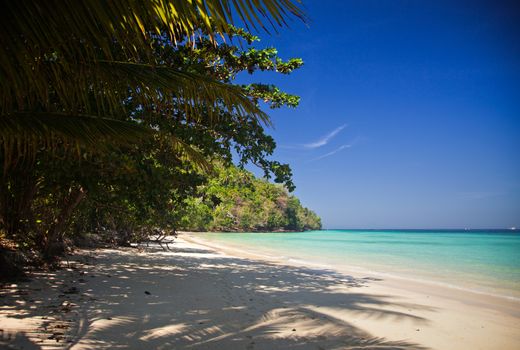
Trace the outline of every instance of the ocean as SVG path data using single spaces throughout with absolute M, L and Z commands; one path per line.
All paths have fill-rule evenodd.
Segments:
M 215 243 L 256 254 L 283 259 L 289 262 L 342 271 L 370 272 L 375 275 L 417 280 L 475 292 L 500 296 L 520 300 L 520 232 L 511 230 L 326 230 L 317 231 L 280 233 L 211 233 L 203 234 L 204 238 Z

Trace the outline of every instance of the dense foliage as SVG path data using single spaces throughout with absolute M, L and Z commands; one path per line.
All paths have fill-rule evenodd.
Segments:
M 319 225 L 316 217 L 300 206 L 297 199 L 286 193 L 294 189 L 289 166 L 270 159 L 276 143 L 264 130 L 269 121 L 263 114 L 248 113 L 237 104 L 230 108 L 230 99 L 211 98 L 206 105 L 199 99 L 193 107 L 177 92 L 162 87 L 169 84 L 160 84 L 152 89 L 138 80 L 150 82 L 148 67 L 144 76 L 140 65 L 149 62 L 149 50 L 140 60 L 124 67 L 132 79 L 122 78 L 115 83 L 91 86 L 93 95 L 103 94 L 103 89 L 109 89 L 112 97 L 119 95 L 120 113 L 111 116 L 112 120 L 133 124 L 148 132 L 149 137 L 133 139 L 133 143 L 113 144 L 101 142 L 98 149 L 71 143 L 58 133 L 48 142 L 35 141 L 37 151 L 22 155 L 0 152 L 2 170 L 0 188 L 0 232 L 6 238 L 48 260 L 63 252 L 70 239 L 82 240 L 91 232 L 120 243 L 126 243 L 156 232 L 172 232 L 181 226 L 227 230 L 237 229 L 258 230 L 284 229 L 297 230 L 315 228 Z M 259 70 L 288 74 L 304 63 L 299 59 L 281 60 L 274 48 L 259 48 L 253 44 L 258 38 L 241 29 L 230 26 L 228 34 L 234 41 L 215 42 L 216 34 L 200 29 L 195 39 L 185 40 L 183 45 L 174 45 L 167 35 L 150 35 L 147 40 L 157 66 L 152 74 L 160 81 L 169 79 L 172 70 L 202 77 L 239 91 L 259 110 L 260 103 L 266 103 L 272 108 L 297 106 L 299 98 L 268 84 L 234 85 L 233 80 L 241 72 L 252 74 Z M 265 176 L 284 186 L 274 186 L 234 168 L 230 168 L 234 154 L 240 167 L 250 162 L 263 169 Z M 235 183 L 219 182 L 224 173 L 224 167 L 238 178 L 249 178 L 249 186 L 242 187 Z M 204 226 L 196 221 L 207 220 L 188 216 L 189 209 L 204 211 L 206 207 L 216 211 Z M 47 119 L 65 130 L 74 129 L 76 125 L 52 116 Z M 114 41 L 111 54 L 116 61 L 126 59 L 118 43 Z M 95 111 L 102 108 L 96 96 L 86 110 Z M 53 109 L 61 109 L 59 99 L 54 96 Z M 205 190 L 214 192 L 207 201 Z M 142 99 L 151 94 L 151 98 L 144 103 Z M 8 144 L 0 144 L 5 152 Z M 93 131 L 86 126 L 85 133 Z
M 293 0 L 232 0 L 204 0 L 200 1 L 170 0 L 139 1 L 131 0 L 61 2 L 53 0 L 41 1 L 12 1 L 3 2 L 0 20 L 0 144 L 8 162 L 33 154 L 42 147 L 54 149 L 68 145 L 74 147 L 81 145 L 97 148 L 102 142 L 131 144 L 135 139 L 150 134 L 131 121 L 123 119 L 129 115 L 122 99 L 131 91 L 133 101 L 147 107 L 156 105 L 166 98 L 175 99 L 178 104 L 203 118 L 223 108 L 242 116 L 251 114 L 264 120 L 267 116 L 249 100 L 242 90 L 196 71 L 184 70 L 164 63 L 155 54 L 156 46 L 150 43 L 159 36 L 166 39 L 173 45 L 190 44 L 200 33 L 200 27 L 211 41 L 229 36 L 233 30 L 232 24 L 275 29 L 285 25 L 288 18 L 306 19 L 298 3 Z
M 321 220 L 314 212 L 302 206 L 297 198 L 289 193 L 283 186 L 273 184 L 263 179 L 258 179 L 251 172 L 232 166 L 226 167 L 219 165 L 216 169 L 216 174 L 210 178 L 208 182 L 198 187 L 196 193 L 185 200 L 184 213 L 179 226 L 184 230 L 197 231 L 244 231 L 248 232 L 261 231 L 297 231 L 321 229 Z

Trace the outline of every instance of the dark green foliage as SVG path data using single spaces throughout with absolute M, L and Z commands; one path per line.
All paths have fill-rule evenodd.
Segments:
M 218 97 L 211 87 L 220 86 L 220 91 L 240 91 L 241 96 L 258 108 L 260 100 L 274 108 L 283 106 L 296 107 L 300 98 L 281 91 L 274 86 L 259 84 L 244 86 L 232 84 L 238 73 L 265 70 L 287 74 L 303 64 L 300 59 L 281 60 L 273 48 L 259 49 L 247 45 L 258 39 L 241 29 L 233 28 L 234 43 L 215 43 L 214 36 L 199 29 L 199 36 L 185 45 L 174 46 L 167 35 L 150 35 L 147 40 L 158 68 L 147 65 L 150 57 L 143 53 L 141 62 L 124 63 L 126 57 L 115 44 L 110 55 L 117 63 L 111 63 L 109 69 L 127 75 L 107 86 L 123 113 L 113 114 L 110 123 L 101 123 L 98 127 L 113 130 L 120 121 L 145 130 L 149 137 L 133 139 L 125 143 L 104 143 L 96 149 L 69 142 L 58 133 L 69 135 L 83 133 L 91 145 L 102 141 L 89 134 L 92 127 L 86 121 L 78 130 L 73 123 L 61 124 L 59 115 L 51 114 L 48 119 L 57 125 L 51 143 L 34 140 L 36 152 L 30 157 L 19 156 L 0 151 L 0 162 L 4 164 L 0 178 L 0 235 L 16 243 L 18 247 L 36 252 L 45 260 L 50 260 L 65 250 L 70 239 L 83 240 L 87 234 L 96 234 L 116 243 L 127 244 L 157 232 L 171 233 L 183 225 L 196 229 L 247 230 L 301 230 L 319 228 L 319 219 L 311 212 L 301 207 L 299 201 L 286 192 L 294 189 L 291 170 L 288 165 L 270 159 L 276 145 L 272 137 L 264 131 L 270 120 L 262 113 L 251 113 L 237 104 L 230 108 L 229 100 Z M 187 101 L 166 86 L 176 77 L 190 80 L 195 75 L 210 85 L 196 85 L 214 97 L 204 102 L 204 98 Z M 266 176 L 283 185 L 273 185 L 264 180 L 256 180 L 251 174 L 230 166 L 234 154 L 240 167 L 250 162 L 260 167 Z M 96 115 L 104 109 L 94 97 L 84 108 Z M 103 87 L 94 84 L 90 94 L 104 94 Z M 47 127 L 42 124 L 31 129 L 33 135 Z M 63 110 L 57 98 L 53 108 Z M 219 165 L 212 170 L 215 160 Z M 146 89 L 154 84 L 154 89 Z
M 209 0 L 200 1 L 170 0 L 144 1 L 126 0 L 102 1 L 96 0 L 64 3 L 48 0 L 43 2 L 27 1 L 3 1 L 0 14 L 0 143 L 6 155 L 19 154 L 34 156 L 42 141 L 49 147 L 55 146 L 56 134 L 72 143 L 83 143 L 94 137 L 113 138 L 116 125 L 122 133 L 140 134 L 142 130 L 131 123 L 118 123 L 118 116 L 127 114 L 121 103 L 127 91 L 133 91 L 133 98 L 138 99 L 143 106 L 155 105 L 162 96 L 173 94 L 184 107 L 205 114 L 211 113 L 211 105 L 227 106 L 228 111 L 242 115 L 252 114 L 261 119 L 267 117 L 241 90 L 206 76 L 166 66 L 154 54 L 155 47 L 150 42 L 155 37 L 163 37 L 171 43 L 189 43 L 202 30 L 211 42 L 227 35 L 243 35 L 249 43 L 254 37 L 243 30 L 236 30 L 231 24 L 239 22 L 247 26 L 275 29 L 286 25 L 286 19 L 293 17 L 305 20 L 305 16 L 298 4 L 288 0 L 233 1 Z M 82 133 L 53 122 L 56 115 L 65 115 L 69 120 L 82 116 L 80 120 L 84 127 Z M 46 115 L 35 128 L 32 124 L 27 128 L 19 113 L 39 118 L 35 113 Z M 95 117 L 102 117 L 104 122 L 97 121 Z
M 180 224 L 182 229 L 196 231 L 280 231 L 284 230 L 295 231 L 313 230 L 321 228 L 321 220 L 315 213 L 303 207 L 297 198 L 289 194 L 285 188 L 262 179 L 255 178 L 253 174 L 245 170 L 232 166 L 227 167 L 219 165 L 215 167 L 217 173 L 205 184 L 198 187 L 197 194 L 186 199 L 185 213 Z
M 92 171 L 84 176 L 83 182 L 90 195 L 86 199 L 74 219 L 73 224 L 75 234 L 80 236 L 85 232 L 93 232 L 100 233 L 119 244 L 124 244 L 141 239 L 159 230 L 165 233 L 174 233 L 179 219 L 183 200 L 194 191 L 195 187 L 204 181 L 204 176 L 196 170 L 191 162 L 183 160 L 174 153 L 166 140 L 157 139 L 127 150 L 123 156 L 118 151 L 90 161 L 89 167 Z

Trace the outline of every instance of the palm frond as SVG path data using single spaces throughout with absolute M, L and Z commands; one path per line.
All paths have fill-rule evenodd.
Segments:
M 156 0 L 152 1 L 126 0 L 105 1 L 101 0 L 63 2 L 56 0 L 37 1 L 25 0 L 4 1 L 0 15 L 0 104 L 4 105 L 21 104 L 25 102 L 28 85 L 32 85 L 41 90 L 46 89 L 47 82 L 40 73 L 47 62 L 56 62 L 56 74 L 63 72 L 69 77 L 61 84 L 70 89 L 74 87 L 71 79 L 77 71 L 75 64 L 92 62 L 102 57 L 107 60 L 113 60 L 113 44 L 117 43 L 124 57 L 130 61 L 139 62 L 146 56 L 152 57 L 152 51 L 148 42 L 150 33 L 161 33 L 165 30 L 174 42 L 183 40 L 196 30 L 201 18 L 208 33 L 218 32 L 225 34 L 229 28 L 228 24 L 243 24 L 268 28 L 262 22 L 271 22 L 273 27 L 285 25 L 287 17 L 306 18 L 295 0 L 232 0 L 228 1 L 216 0 Z
M 199 170 L 205 173 L 209 174 L 214 170 L 212 165 L 205 157 L 201 152 L 190 145 L 186 143 L 179 138 L 174 136 L 170 133 L 158 133 L 156 137 L 160 138 L 161 142 L 167 145 L 169 149 L 171 149 L 172 153 L 184 160 L 188 161 Z
M 173 42 L 181 41 L 193 33 L 202 21 L 204 29 L 209 33 L 216 31 L 224 35 L 232 24 L 269 28 L 263 23 L 268 22 L 274 28 L 286 25 L 286 19 L 293 17 L 306 20 L 297 0 L 155 0 L 151 1 L 125 0 L 57 1 L 8 0 L 3 2 L 0 14 L 0 141 L 4 150 L 18 150 L 20 155 L 31 153 L 43 144 L 51 145 L 58 140 L 92 146 L 99 145 L 99 140 L 126 141 L 144 134 L 137 132 L 140 126 L 115 119 L 96 117 L 106 115 L 124 115 L 126 111 L 122 102 L 131 88 L 142 104 L 157 104 L 165 94 L 176 99 L 178 105 L 184 105 L 187 114 L 202 115 L 223 108 L 240 116 L 251 115 L 269 124 L 269 118 L 236 87 L 220 83 L 209 78 L 167 67 L 157 67 L 149 41 L 151 33 L 167 33 Z M 118 58 L 126 62 L 114 62 L 113 52 L 115 42 L 119 51 Z M 42 114 L 23 111 L 46 110 Z M 151 64 L 135 64 L 130 62 L 146 62 Z
M 142 93 L 146 91 L 146 99 L 142 103 L 154 101 L 154 97 L 163 98 L 164 94 L 168 94 L 170 98 L 176 99 L 179 105 L 184 106 L 187 115 L 195 119 L 206 115 L 211 118 L 218 116 L 221 109 L 235 114 L 240 118 L 251 116 L 260 120 L 269 126 L 271 122 L 268 115 L 249 99 L 243 88 L 229 84 L 222 83 L 209 77 L 164 66 L 154 66 L 147 64 L 137 64 L 128 62 L 108 61 L 100 61 L 98 69 L 106 73 L 108 78 L 116 78 L 120 82 L 126 82 L 128 86 L 133 86 Z
M 26 112 L 0 116 L 0 146 L 4 153 L 4 165 L 7 169 L 9 164 L 23 158 L 33 158 L 39 149 L 56 149 L 61 148 L 71 151 L 78 151 L 85 146 L 92 150 L 105 150 L 108 145 L 130 145 L 152 134 L 151 130 L 140 125 L 111 118 L 104 118 L 86 115 L 69 115 L 62 113 L 54 113 L 44 112 L 32 113 Z
M 207 172 L 211 171 L 212 167 L 200 152 L 170 133 L 166 134 L 152 130 L 139 124 L 110 118 L 104 118 L 87 115 L 69 115 L 62 113 L 18 113 L 0 116 L 0 148 L 4 153 L 4 169 L 15 163 L 21 158 L 23 162 L 26 158 L 32 159 L 40 149 L 55 149 L 59 147 L 67 151 L 73 152 L 80 151 L 83 146 L 91 150 L 105 151 L 108 146 L 120 145 L 128 147 L 153 135 L 162 139 L 178 156 L 189 161 L 201 170 Z
M 245 91 L 240 87 L 220 82 L 209 77 L 168 67 L 128 62 L 100 60 L 83 64 L 78 64 L 73 71 L 63 69 L 51 63 L 46 69 L 40 69 L 39 73 L 46 83 L 38 84 L 39 79 L 30 81 L 28 76 L 24 84 L 25 97 L 22 101 L 13 101 L 10 105 L 8 101 L 11 97 L 4 94 L 10 91 L 9 87 L 0 91 L 5 101 L 1 106 L 0 111 L 4 114 L 20 109 L 18 105 L 30 110 L 37 108 L 53 109 L 57 99 L 60 109 L 72 112 L 84 110 L 88 114 L 111 115 L 127 114 L 122 101 L 131 93 L 136 102 L 143 106 L 160 105 L 162 99 L 168 98 L 176 101 L 178 106 L 184 107 L 186 113 L 195 118 L 205 116 L 213 118 L 223 109 L 240 117 L 252 116 L 269 125 L 269 116 L 246 96 Z M 72 81 L 75 87 L 69 87 Z M 73 76 L 74 80 L 69 79 Z
M 9 115 L 2 115 L 0 118 L 0 140 L 7 142 L 11 139 L 28 138 L 44 138 L 50 134 L 66 139 L 75 140 L 83 144 L 95 146 L 107 139 L 117 143 L 121 143 L 130 144 L 151 134 L 151 130 L 141 125 L 112 118 L 106 118 L 87 115 L 69 115 L 64 113 L 36 112 L 19 112 Z
M 293 17 L 306 21 L 306 17 L 297 0 L 195 0 L 191 1 L 181 0 L 156 0 L 152 1 L 130 0 L 118 0 L 110 1 L 98 0 L 65 2 L 58 0 L 48 0 L 40 3 L 28 0 L 12 0 L 4 2 L 1 18 L 2 37 L 9 38 L 23 37 L 28 43 L 35 42 L 40 43 L 42 47 L 54 47 L 58 44 L 66 44 L 71 37 L 84 39 L 86 45 L 103 48 L 110 52 L 108 37 L 123 43 L 145 44 L 144 40 L 148 32 L 160 33 L 165 29 L 173 40 L 183 40 L 184 36 L 191 34 L 199 23 L 201 18 L 208 32 L 212 32 L 212 27 L 216 26 L 218 32 L 226 34 L 229 24 L 259 27 L 266 29 L 287 26 L 286 19 Z M 129 52 L 135 48 L 129 47 Z M 267 20 L 269 26 L 264 25 Z

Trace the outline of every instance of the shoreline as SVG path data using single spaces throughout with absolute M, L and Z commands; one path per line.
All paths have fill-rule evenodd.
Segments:
M 181 234 L 168 252 L 156 247 L 139 251 L 135 249 L 111 249 L 77 250 L 63 270 L 33 275 L 32 281 L 13 284 L 1 290 L 0 324 L 3 332 L 0 344 L 15 349 L 28 348 L 27 344 L 43 347 L 77 349 L 159 349 L 182 348 L 205 349 L 345 349 L 362 348 L 397 349 L 517 349 L 520 343 L 520 309 L 517 303 L 504 301 L 501 306 L 490 303 L 490 299 L 404 281 L 394 281 L 361 273 L 345 273 L 245 256 L 194 242 L 185 234 Z
M 418 284 L 420 289 L 428 286 L 454 291 L 474 294 L 477 297 L 485 297 L 495 299 L 499 302 L 505 301 L 515 303 L 520 307 L 520 297 L 510 295 L 506 295 L 454 284 L 441 280 L 437 280 L 433 277 L 429 278 L 424 276 L 416 275 L 408 275 L 394 271 L 388 272 L 381 271 L 365 267 L 349 265 L 343 265 L 339 266 L 332 264 L 319 263 L 314 261 L 303 260 L 292 257 L 277 257 L 264 253 L 252 253 L 245 250 L 246 247 L 231 246 L 208 240 L 203 236 L 205 232 L 194 232 L 182 231 L 183 237 L 196 244 L 204 245 L 209 248 L 216 249 L 232 255 L 237 254 L 243 257 L 263 260 L 275 263 L 306 267 L 311 266 L 319 269 L 332 270 L 339 273 L 356 275 L 367 274 L 375 278 L 382 278 L 393 282 L 394 285 L 399 285 L 399 281 Z
M 514 314 L 520 316 L 520 299 L 512 296 L 499 295 L 486 292 L 435 281 L 411 276 L 402 276 L 390 273 L 375 271 L 359 267 L 352 268 L 348 267 L 340 268 L 335 266 L 303 261 L 291 258 L 284 259 L 268 255 L 257 253 L 250 253 L 240 248 L 227 246 L 207 240 L 202 237 L 200 232 L 182 232 L 184 239 L 191 242 L 232 255 L 237 255 L 246 258 L 250 258 L 282 265 L 290 265 L 298 267 L 310 267 L 324 270 L 328 270 L 338 273 L 356 276 L 361 275 L 367 275 L 371 278 L 380 279 L 384 281 L 387 286 L 398 290 L 403 288 L 403 281 L 407 288 L 419 292 L 427 289 L 431 293 L 446 298 L 454 299 L 458 301 L 473 302 L 477 305 L 486 305 L 491 308 L 495 307 L 508 314 L 512 310 L 519 310 Z M 466 293 L 470 293 L 469 299 Z

